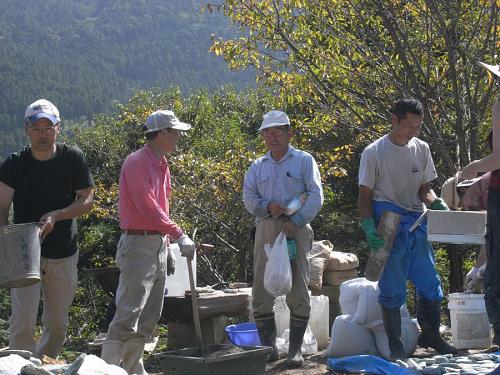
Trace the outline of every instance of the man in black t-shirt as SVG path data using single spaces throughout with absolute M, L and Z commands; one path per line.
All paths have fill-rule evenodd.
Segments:
M 11 154 L 0 167 L 0 226 L 8 225 L 8 214 L 12 203 L 14 210 L 14 223 L 41 222 L 41 240 L 42 238 L 40 267 L 41 273 L 41 282 L 30 286 L 11 289 L 12 313 L 10 321 L 9 349 L 29 350 L 40 358 L 45 355 L 56 359 L 64 343 L 68 321 L 69 308 L 74 298 L 77 285 L 77 270 L 78 254 L 76 244 L 76 218 L 92 209 L 94 183 L 83 153 L 78 147 L 55 143 L 60 129 L 59 110 L 50 102 L 41 98 L 28 106 L 25 115 L 25 130 L 31 144 L 18 152 Z M 41 293 L 43 297 L 42 335 L 37 346 L 34 339 L 34 333 Z

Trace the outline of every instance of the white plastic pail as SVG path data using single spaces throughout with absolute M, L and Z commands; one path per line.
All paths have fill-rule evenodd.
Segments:
M 170 246 L 172 251 L 176 258 L 175 272 L 171 275 L 167 276 L 165 288 L 166 288 L 165 293 L 166 296 L 171 297 L 184 296 L 186 290 L 190 290 L 189 277 L 188 273 L 187 258 L 181 256 L 179 245 L 173 242 Z M 196 252 L 192 261 L 194 283 L 196 287 Z
M 451 293 L 448 297 L 448 308 L 450 311 L 450 316 L 453 345 L 458 349 L 488 348 L 491 344 L 490 326 L 485 307 L 484 294 Z
M 15 288 L 28 286 L 40 281 L 40 254 L 41 250 L 40 243 L 40 227 L 38 223 L 27 223 L 25 224 L 17 224 L 0 227 L 0 287 L 5 288 Z

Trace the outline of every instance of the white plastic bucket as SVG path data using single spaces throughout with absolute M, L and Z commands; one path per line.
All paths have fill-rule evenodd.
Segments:
M 5 288 L 15 288 L 28 286 L 40 281 L 40 254 L 41 250 L 40 241 L 40 228 L 39 223 L 27 223 L 25 224 L 17 224 L 0 227 L 0 287 Z
M 184 297 L 186 290 L 190 290 L 189 277 L 188 273 L 187 258 L 181 256 L 179 245 L 175 243 L 169 244 L 176 258 L 175 270 L 174 274 L 167 276 L 166 280 L 165 291 L 165 296 L 172 297 L 176 297 L 180 296 Z M 196 276 L 197 272 L 196 261 L 196 252 L 192 262 L 194 283 L 196 287 Z
M 450 319 L 453 345 L 458 349 L 472 349 L 489 348 L 491 344 L 490 326 L 485 307 L 484 294 L 453 293 L 448 295 L 448 308 L 450 311 Z

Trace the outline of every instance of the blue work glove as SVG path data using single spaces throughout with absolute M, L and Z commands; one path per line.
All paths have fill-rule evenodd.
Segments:
M 445 202 L 442 198 L 436 198 L 432 203 L 429 208 L 432 210 L 450 210 L 446 203 Z
M 361 225 L 364 232 L 366 236 L 369 247 L 372 252 L 377 252 L 381 248 L 382 248 L 385 243 L 384 239 L 379 235 L 376 229 L 375 222 L 373 218 L 366 218 L 361 221 Z

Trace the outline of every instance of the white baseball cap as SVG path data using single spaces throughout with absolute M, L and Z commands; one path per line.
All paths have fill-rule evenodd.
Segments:
M 259 131 L 267 128 L 281 126 L 290 125 L 290 121 L 288 117 L 285 112 L 277 110 L 272 110 L 264 114 L 262 123 L 259 129 L 258 128 Z
M 43 99 L 39 99 L 28 106 L 25 112 L 25 120 L 28 119 L 32 124 L 41 118 L 45 118 L 49 120 L 54 125 L 60 122 L 60 116 L 59 112 L 57 108 L 54 104 L 47 100 Z
M 169 110 L 159 110 L 152 113 L 147 119 L 145 125 L 146 128 L 145 133 L 148 133 L 161 130 L 167 128 L 178 129 L 176 130 L 186 131 L 190 129 L 191 125 L 186 123 L 180 122 L 173 112 Z

